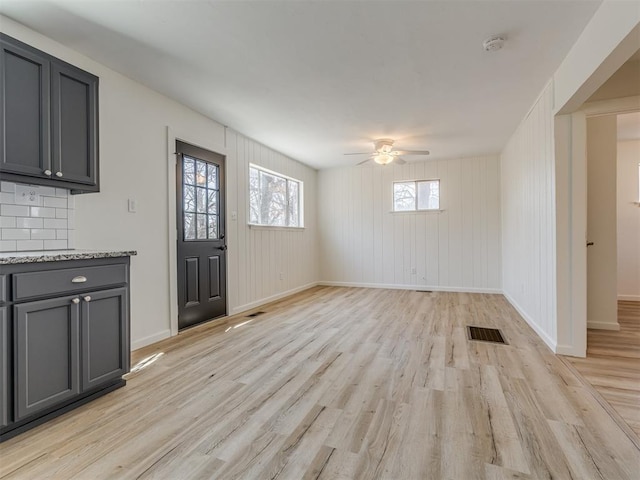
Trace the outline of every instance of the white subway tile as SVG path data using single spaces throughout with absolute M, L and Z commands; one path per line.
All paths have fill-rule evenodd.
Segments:
M 67 227 L 67 219 L 55 219 L 48 218 L 44 219 L 44 228 L 47 229 L 66 229 Z
M 44 243 L 44 249 L 47 250 L 54 250 L 67 249 L 68 247 L 67 240 L 45 240 Z
M 17 248 L 15 240 L 0 240 L 0 252 L 11 252 L 16 251 Z
M 14 193 L 4 192 L 0 192 L 0 204 L 15 204 L 15 195 Z
M 55 197 L 56 195 L 56 188 L 52 187 L 44 186 L 39 186 L 38 189 L 38 193 L 43 196 L 48 196 Z
M 56 188 L 55 191 L 55 196 L 67 198 L 69 195 L 69 190 L 60 188 Z
M 48 229 L 31 229 L 31 240 L 41 240 L 56 239 L 56 230 Z
M 68 210 L 65 208 L 56 208 L 56 218 L 68 218 Z
M 15 191 L 15 183 L 11 182 L 6 182 L 2 181 L 4 182 L 0 182 L 0 191 L 5 192 L 14 193 Z
M 17 240 L 17 251 L 23 251 L 42 250 L 44 247 L 44 240 Z
M 56 214 L 55 208 L 45 207 L 30 207 L 31 217 L 32 217 L 55 218 Z
M 51 197 L 46 196 L 41 198 L 43 198 L 43 203 L 44 207 L 65 208 L 67 208 L 67 199 L 65 198 Z
M 75 196 L 70 194 L 67 198 L 67 208 L 70 209 L 75 209 Z
M 22 229 L 17 228 L 13 229 L 9 228 L 3 228 L 1 231 L 1 236 L 2 240 L 30 240 L 30 230 L 22 228 Z
M 29 216 L 29 207 L 22 205 L 16 205 L 2 204 L 0 207 L 0 215 L 5 216 L 13 216 L 17 217 L 22 216 L 24 217 Z
M 68 239 L 68 230 L 64 229 L 60 229 L 56 230 L 56 239 L 64 239 L 64 240 Z
M 2 216 L 1 218 L 0 216 L 0 228 L 16 228 L 16 217 L 6 217 Z
M 43 228 L 43 218 L 18 217 L 16 220 L 16 228 L 25 228 L 38 229 Z

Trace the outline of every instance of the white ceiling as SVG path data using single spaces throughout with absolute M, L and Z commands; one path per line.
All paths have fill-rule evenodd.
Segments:
M 635 140 L 640 140 L 640 112 L 636 112 L 632 113 L 622 114 L 617 115 L 617 133 L 618 141 Z
M 1 0 L 0 12 L 281 152 L 319 169 L 357 163 L 359 157 L 344 157 L 344 152 L 369 151 L 372 138 L 393 137 L 400 149 L 429 149 L 432 159 L 498 153 L 599 6 L 601 0 L 511 1 L 225 1 L 93 0 L 59 1 Z M 491 34 L 502 34 L 508 39 L 503 50 L 487 54 L 481 42 Z

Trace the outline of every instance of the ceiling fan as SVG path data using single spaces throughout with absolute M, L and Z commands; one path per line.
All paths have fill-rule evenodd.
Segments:
M 356 165 L 360 165 L 372 160 L 378 164 L 385 165 L 394 161 L 399 164 L 404 164 L 407 162 L 399 156 L 401 155 L 429 155 L 430 151 L 398 150 L 393 149 L 394 140 L 390 139 L 379 139 L 374 141 L 374 152 L 367 152 L 347 153 L 344 155 L 368 155 L 370 157 Z

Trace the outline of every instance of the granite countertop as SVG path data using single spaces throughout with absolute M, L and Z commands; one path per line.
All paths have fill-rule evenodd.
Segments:
M 34 251 L 12 252 L 0 252 L 0 265 L 51 262 L 69 260 L 91 259 L 117 257 L 138 255 L 136 251 L 106 250 L 92 250 L 76 249 L 74 250 L 50 250 Z

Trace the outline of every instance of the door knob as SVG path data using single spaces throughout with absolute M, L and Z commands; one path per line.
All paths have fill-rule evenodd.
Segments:
M 227 248 L 227 245 L 222 245 L 224 246 L 217 247 L 217 249 L 223 251 L 227 250 L 228 246 Z

